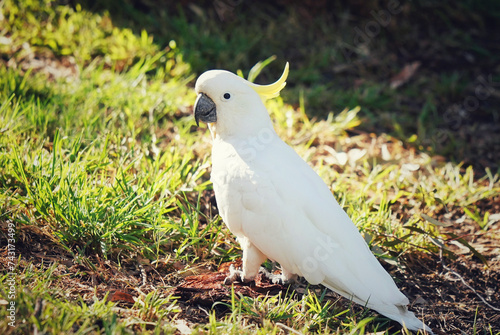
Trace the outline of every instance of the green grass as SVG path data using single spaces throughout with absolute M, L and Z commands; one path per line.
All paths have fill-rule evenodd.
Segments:
M 207 198 L 211 195 L 210 172 L 210 139 L 205 129 L 195 130 L 191 109 L 196 97 L 191 86 L 199 71 L 213 65 L 236 71 L 240 67 L 245 74 L 256 61 L 265 59 L 281 47 L 285 48 L 294 33 L 286 30 L 284 41 L 263 45 L 260 54 L 254 48 L 268 39 L 264 35 L 247 33 L 263 22 L 275 22 L 264 14 L 244 29 L 234 24 L 222 34 L 207 17 L 208 31 L 181 15 L 172 15 L 170 9 L 163 9 L 151 21 L 163 16 L 171 18 L 158 42 L 147 30 L 119 27 L 107 12 L 92 12 L 79 5 L 72 7 L 48 0 L 0 1 L 0 184 L 1 241 L 7 240 L 6 224 L 16 225 L 16 286 L 17 320 L 15 329 L 6 324 L 8 310 L 0 308 L 0 332 L 4 334 L 33 332 L 86 334 L 175 333 L 177 320 L 182 320 L 181 305 L 170 292 L 183 273 L 212 267 L 240 256 L 237 243 L 219 217 L 212 214 Z M 478 203 L 500 194 L 499 172 L 475 169 L 451 162 L 436 162 L 427 150 L 414 149 L 412 144 L 432 122 L 436 110 L 435 96 L 430 97 L 420 116 L 419 128 L 409 129 L 406 119 L 393 135 L 374 134 L 358 129 L 362 123 L 377 125 L 377 112 L 388 110 L 399 95 L 372 79 L 355 88 L 337 89 L 324 81 L 322 67 L 343 57 L 334 46 L 308 50 L 312 55 L 291 71 L 289 91 L 267 104 L 279 134 L 305 158 L 328 184 L 378 256 L 397 264 L 402 256 L 422 249 L 434 254 L 451 239 L 456 239 L 475 253 L 479 253 L 463 239 L 440 233 L 436 217 L 462 210 L 486 234 L 490 234 L 489 213 L 478 208 Z M 311 289 L 304 292 L 254 298 L 232 295 L 230 303 L 221 302 L 230 312 L 222 316 L 209 309 L 207 324 L 189 324 L 195 333 L 281 334 L 292 328 L 300 332 L 352 334 L 387 330 L 387 320 L 325 298 L 325 292 Z M 125 308 L 107 300 L 111 289 L 94 284 L 94 290 L 64 289 L 70 281 L 106 280 L 101 264 L 107 264 L 118 273 L 127 273 L 129 263 L 167 264 L 161 275 L 172 279 L 157 291 L 150 288 L 141 290 L 135 303 Z M 50 242 L 48 251 L 68 257 L 78 269 L 70 272 L 62 259 L 34 263 L 30 250 Z M 460 94 L 463 84 L 455 75 L 443 76 L 437 94 Z M 7 301 L 7 267 L 4 263 L 0 288 L 0 299 Z M 403 96 L 415 97 L 428 80 L 404 89 Z M 277 20 L 295 25 L 297 16 L 281 13 Z M 276 37 L 282 29 L 275 23 L 265 32 Z M 329 24 L 317 22 L 318 29 L 331 30 Z M 147 22 L 146 15 L 137 14 L 137 22 Z M 271 78 L 267 70 L 279 67 L 274 63 L 261 74 Z M 313 36 L 299 36 L 304 42 Z M 477 334 L 489 333 L 486 327 Z M 279 56 L 276 63 L 286 61 Z M 207 62 L 210 57 L 219 63 Z

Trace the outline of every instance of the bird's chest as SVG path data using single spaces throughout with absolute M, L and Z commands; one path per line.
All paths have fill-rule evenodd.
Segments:
M 224 191 L 239 192 L 244 192 L 258 182 L 259 174 L 262 174 L 263 170 L 256 159 L 248 159 L 244 151 L 240 150 L 240 145 L 233 145 L 223 142 L 218 143 L 216 142 L 213 147 L 212 154 L 212 166 L 211 181 L 213 182 L 216 195 Z
M 261 207 L 264 200 L 261 194 L 261 190 L 266 187 L 265 169 L 259 169 L 259 167 L 248 163 L 241 156 L 234 152 L 228 154 L 227 155 L 213 155 L 211 180 L 213 184 L 215 194 L 220 215 L 231 231 L 237 236 L 242 234 L 242 225 L 246 217 L 257 209 Z

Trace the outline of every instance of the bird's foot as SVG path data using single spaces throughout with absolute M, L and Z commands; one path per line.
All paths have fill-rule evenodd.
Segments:
M 273 284 L 282 285 L 288 285 L 295 284 L 297 281 L 297 277 L 298 276 L 294 275 L 290 277 L 283 275 L 285 274 L 280 274 L 278 275 L 272 275 L 274 276 L 270 278 Z
M 278 274 L 274 274 L 270 272 L 266 269 L 262 267 L 261 266 L 260 270 L 273 284 L 280 285 L 286 285 L 293 284 L 295 283 L 297 279 L 297 275 L 288 275 L 284 273 Z
M 225 278 L 224 283 L 225 285 L 229 285 L 239 280 L 244 283 L 247 283 L 252 281 L 252 279 L 246 278 L 245 277 L 244 272 L 235 268 L 232 264 L 229 269 L 229 275 Z

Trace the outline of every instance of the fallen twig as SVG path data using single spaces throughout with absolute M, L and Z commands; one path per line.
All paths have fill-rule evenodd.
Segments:
M 494 306 L 487 302 L 485 298 L 476 291 L 472 286 L 468 284 L 465 280 L 459 273 L 452 269 L 447 266 L 446 265 L 442 256 L 442 251 L 440 251 L 440 260 L 443 267 L 446 270 L 457 278 L 468 288 L 478 296 L 483 302 L 486 305 L 490 308 L 496 311 L 500 312 L 500 308 L 498 308 Z

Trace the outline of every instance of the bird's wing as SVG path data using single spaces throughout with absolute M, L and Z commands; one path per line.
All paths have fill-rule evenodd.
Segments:
M 284 142 L 277 140 L 258 152 L 258 157 L 249 164 L 247 172 L 243 170 L 233 175 L 232 179 L 223 181 L 224 185 L 216 188 L 217 201 L 223 217 L 230 228 L 236 235 L 244 235 L 269 258 L 279 262 L 281 266 L 291 272 L 304 277 L 312 284 L 322 284 L 343 295 L 369 307 L 382 304 L 406 305 L 409 301 L 398 289 L 390 276 L 375 258 L 353 223 L 334 198 L 330 190 L 319 176 Z

